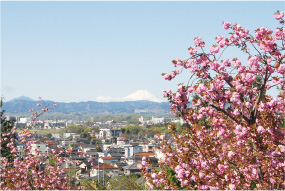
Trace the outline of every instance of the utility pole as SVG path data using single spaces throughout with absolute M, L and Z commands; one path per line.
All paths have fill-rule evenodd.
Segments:
M 103 185 L 105 186 L 104 171 L 104 163 L 103 166 Z
M 98 184 L 99 182 L 99 176 L 100 175 L 99 171 L 100 173 L 99 168 L 99 156 L 98 158 L 98 175 L 97 173 L 98 177 Z

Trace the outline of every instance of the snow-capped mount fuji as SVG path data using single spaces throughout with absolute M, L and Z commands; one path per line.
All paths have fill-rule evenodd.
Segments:
M 137 91 L 123 98 L 123 100 L 128 101 L 140 101 L 142 100 L 147 101 L 158 102 L 162 102 L 164 101 L 160 99 L 150 93 L 146 90 L 137 90 Z

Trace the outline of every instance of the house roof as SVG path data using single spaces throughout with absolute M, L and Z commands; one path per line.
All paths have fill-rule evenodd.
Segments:
M 124 169 L 132 170 L 136 170 L 140 168 L 137 167 L 138 163 L 136 161 L 135 163 L 122 167 Z
M 112 153 L 119 153 L 119 152 L 124 150 L 124 148 L 109 148 L 109 152 Z
M 129 157 L 129 160 L 141 161 L 141 160 L 143 156 L 141 155 L 131 155 L 133 156 Z M 148 156 L 147 158 L 149 158 Z
M 115 166 L 117 166 L 118 168 L 123 167 L 128 165 L 128 164 L 124 162 L 117 162 L 113 164 L 115 164 Z
M 118 168 L 108 164 L 99 164 L 99 169 L 118 169 Z M 98 165 L 94 166 L 91 168 L 95 169 L 98 169 Z
M 135 155 L 146 156 L 146 157 L 155 156 L 155 153 L 153 152 L 144 152 L 140 153 L 135 153 Z
M 86 144 L 80 144 L 80 147 L 83 148 L 95 148 L 95 146 L 94 145 Z
M 106 160 L 111 160 L 115 158 L 113 157 L 100 157 L 101 159 Z
M 57 143 L 55 142 L 47 142 L 44 144 L 51 145 L 57 145 Z
M 109 154 L 113 157 L 121 157 L 125 155 L 118 153 L 117 153 L 111 153 Z
M 83 164 L 87 165 L 91 165 L 92 162 L 85 161 L 81 161 L 80 164 L 80 165 Z M 93 161 L 93 163 L 94 163 L 94 162 Z

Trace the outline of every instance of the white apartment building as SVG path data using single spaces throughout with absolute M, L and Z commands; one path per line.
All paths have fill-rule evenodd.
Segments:
M 143 147 L 141 146 L 129 146 L 131 147 L 127 147 L 123 148 L 125 149 L 125 157 L 128 158 L 132 156 L 136 153 L 144 152 L 143 151 Z
M 31 144 L 31 148 L 32 146 L 31 150 L 31 154 L 36 155 L 36 149 L 39 150 L 41 155 L 44 155 L 42 154 L 47 153 L 47 149 L 48 145 L 46 144 Z
M 120 129 L 100 129 L 99 136 L 99 138 L 108 138 L 117 137 L 121 137 L 122 133 L 122 130 Z

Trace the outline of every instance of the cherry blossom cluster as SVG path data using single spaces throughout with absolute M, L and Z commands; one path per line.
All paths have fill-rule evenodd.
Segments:
M 74 182 L 70 185 L 67 180 L 69 178 L 64 174 L 66 170 L 60 167 L 63 162 L 63 158 L 58 155 L 62 153 L 57 154 L 54 152 L 49 153 L 49 159 L 53 158 L 55 162 L 54 164 L 47 164 L 44 169 L 41 169 L 41 164 L 44 164 L 48 155 L 46 152 L 43 157 L 40 152 L 36 149 L 36 154 L 31 154 L 31 149 L 32 145 L 36 141 L 27 141 L 25 137 L 30 137 L 31 135 L 26 127 L 23 132 L 18 132 L 21 142 L 25 146 L 22 152 L 25 154 L 22 159 L 15 157 L 12 162 L 8 162 L 7 158 L 3 157 L 0 158 L 1 168 L 1 182 L 0 182 L 2 190 L 38 190 L 42 189 L 47 190 L 53 190 L 58 189 L 65 190 L 69 190 L 74 188 Z M 16 157 L 17 147 L 11 147 L 11 153 L 14 153 Z M 12 139 L 10 145 L 13 146 L 13 141 Z
M 185 128 L 182 134 L 177 134 L 175 125 L 169 124 L 168 128 L 172 133 L 173 137 L 169 140 L 159 139 L 163 142 L 161 148 L 164 155 L 160 163 L 160 171 L 150 172 L 146 171 L 148 163 L 143 162 L 139 165 L 151 188 L 158 189 L 198 189 L 215 190 L 227 189 L 231 190 L 244 189 L 284 189 L 284 170 L 285 142 L 284 138 L 285 116 L 285 67 L 284 40 L 285 34 L 282 26 L 274 30 L 261 27 L 256 30 L 254 35 L 250 34 L 248 29 L 239 24 L 233 24 L 229 22 L 223 22 L 223 29 L 230 30 L 229 37 L 217 36 L 215 45 L 211 46 L 209 54 L 205 53 L 206 44 L 201 37 L 194 38 L 194 45 L 187 49 L 191 57 L 185 60 L 177 59 L 173 61 L 174 67 L 182 67 L 173 76 L 163 73 L 165 80 L 171 80 L 183 71 L 190 72 L 191 76 L 187 85 L 180 83 L 176 92 L 169 91 L 163 91 L 163 96 L 169 99 L 171 107 L 171 112 L 184 119 L 190 126 Z M 234 46 L 240 49 L 248 59 L 246 63 L 237 58 L 220 59 L 226 49 Z M 284 12 L 277 11 L 274 16 L 280 24 L 284 24 Z M 275 98 L 271 96 L 269 91 L 278 87 L 279 95 Z
M 6 157 L 0 157 L 0 162 L 1 166 L 0 171 L 0 178 L 1 176 L 0 186 L 1 190 L 59 190 L 82 189 L 82 187 L 75 187 L 75 181 L 73 180 L 68 181 L 68 177 L 66 174 L 66 168 L 61 168 L 61 164 L 66 161 L 67 161 L 67 157 L 62 157 L 62 154 L 69 154 L 75 150 L 73 148 L 65 150 L 61 150 L 58 154 L 54 148 L 50 152 L 48 147 L 47 149 L 48 153 L 40 153 L 40 151 L 36 149 L 34 154 L 31 152 L 32 148 L 32 144 L 36 143 L 36 141 L 28 141 L 27 138 L 31 137 L 32 133 L 29 132 L 29 128 L 25 128 L 24 130 L 18 132 L 18 140 L 16 140 L 24 146 L 22 150 L 23 156 L 21 157 L 17 156 L 18 154 L 18 150 L 16 146 L 14 138 L 10 138 L 9 143 L 5 145 L 10 149 L 10 153 L 14 154 L 13 160 L 9 161 Z M 11 134 L 16 134 L 16 127 L 13 127 L 11 132 L 2 133 L 1 137 L 0 142 L 7 141 Z M 33 120 L 34 120 L 43 113 L 49 110 L 46 106 L 41 113 L 37 114 L 33 113 Z M 40 108 L 40 103 L 36 105 Z M 57 107 L 54 103 L 53 108 Z M 44 169 L 41 165 L 45 165 Z M 44 101 L 42 105 L 45 105 Z M 34 111 L 31 108 L 30 111 Z

